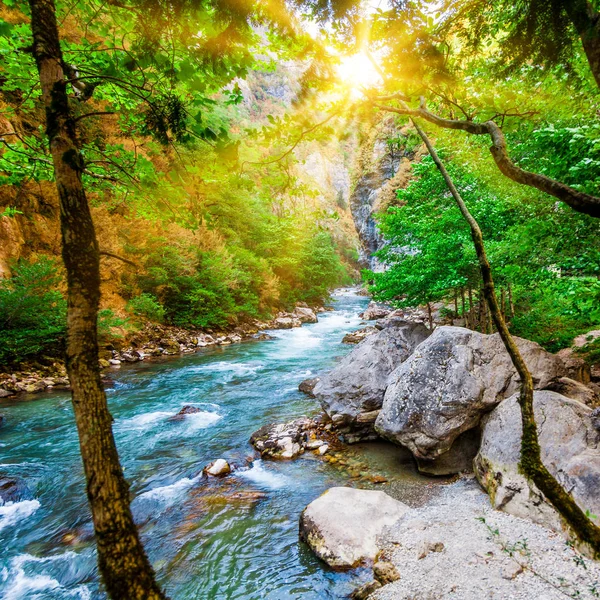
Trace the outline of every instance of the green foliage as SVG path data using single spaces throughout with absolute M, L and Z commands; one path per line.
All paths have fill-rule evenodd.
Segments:
M 117 316 L 112 309 L 106 308 L 98 311 L 97 327 L 98 335 L 101 339 L 109 339 L 112 337 L 122 337 L 120 333 L 115 333 L 114 330 L 128 326 L 128 320 L 125 318 Z
M 160 323 L 164 321 L 165 315 L 165 309 L 152 294 L 143 293 L 131 299 L 127 304 L 127 310 L 136 316 L 143 317 L 146 319 Z
M 600 363 L 600 337 L 590 341 L 580 348 L 579 352 L 586 361 L 591 364 L 596 364 Z
M 541 202 L 530 202 L 526 208 L 516 202 L 514 196 L 501 185 L 494 189 L 446 159 L 446 164 L 465 201 L 481 226 L 498 290 L 511 284 L 516 311 L 510 328 L 514 334 L 531 339 L 554 351 L 569 345 L 573 337 L 600 325 L 600 224 L 597 220 L 566 209 L 550 207 Z M 414 170 L 415 177 L 405 190 L 397 192 L 401 206 L 389 208 L 379 219 L 379 226 L 389 244 L 377 254 L 389 269 L 382 273 L 365 273 L 365 278 L 371 282 L 375 297 L 401 306 L 422 304 L 440 300 L 452 301 L 455 290 L 469 286 L 477 290 L 480 285 L 479 271 L 468 227 L 456 207 L 431 159 L 427 156 Z M 535 153 L 533 142 L 544 145 L 543 138 L 533 138 L 530 152 Z
M 400 306 L 416 306 L 448 297 L 456 289 L 469 285 L 477 290 L 480 279 L 476 257 L 468 226 L 452 200 L 441 176 L 435 167 L 429 155 L 414 168 L 415 178 L 406 189 L 398 191 L 399 206 L 391 207 L 379 217 L 379 226 L 388 243 L 376 256 L 389 267 L 382 273 L 366 273 L 365 277 L 373 282 L 372 289 L 376 299 L 388 301 Z M 510 205 L 501 205 L 489 191 L 483 193 L 475 179 L 464 171 L 449 164 L 449 169 L 465 200 L 484 228 L 484 235 L 492 248 L 501 233 L 514 222 L 515 214 Z
M 17 363 L 27 358 L 43 353 L 54 353 L 63 346 L 66 328 L 66 303 L 58 288 L 61 278 L 54 262 L 46 257 L 35 261 L 29 262 L 23 260 L 13 265 L 13 277 L 0 281 L 0 364 Z

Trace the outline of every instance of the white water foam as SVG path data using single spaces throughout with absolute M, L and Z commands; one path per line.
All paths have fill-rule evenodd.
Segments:
M 174 415 L 174 413 L 163 411 L 153 411 L 155 412 L 143 413 L 124 420 L 119 423 L 119 427 L 125 429 L 136 429 L 143 428 L 154 425 L 155 423 L 163 421 Z
M 214 412 L 203 412 L 193 413 L 185 415 L 185 433 L 192 433 L 210 426 L 222 419 L 222 416 Z
M 1 576 L 3 582 L 9 584 L 3 596 L 3 600 L 24 600 L 35 597 L 39 592 L 56 590 L 63 587 L 55 578 L 43 573 L 28 575 L 25 571 L 25 565 L 32 563 L 41 564 L 64 560 L 77 560 L 77 554 L 73 552 L 66 552 L 62 554 L 41 558 L 26 554 L 19 555 L 11 559 L 9 568 L 3 568 Z M 83 584 L 71 590 L 64 590 L 63 594 L 82 600 L 91 600 L 90 590 Z
M 40 502 L 35 499 L 33 500 L 26 500 L 18 502 L 9 502 L 1 506 L 0 507 L 0 531 L 7 527 L 15 524 L 27 518 L 37 511 L 40 507 Z
M 236 474 L 240 477 L 246 479 L 259 486 L 271 489 L 279 489 L 286 486 L 289 483 L 287 477 L 275 472 L 265 469 L 261 459 L 258 459 L 252 463 L 252 467 L 245 471 L 238 471 Z
M 174 504 L 180 498 L 193 486 L 200 481 L 202 474 L 192 478 L 183 478 L 170 485 L 157 487 L 147 491 L 136 497 L 133 502 L 133 506 L 150 501 L 159 504 L 162 508 L 166 508 Z

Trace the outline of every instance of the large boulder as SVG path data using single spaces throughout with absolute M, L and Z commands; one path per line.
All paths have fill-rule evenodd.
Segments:
M 298 319 L 302 323 L 317 323 L 318 319 L 316 314 L 310 307 L 297 306 L 292 314 L 294 318 Z
M 363 490 L 346 487 L 335 487 L 329 489 L 305 508 L 300 517 L 300 535 L 318 557 L 333 568 L 340 569 L 354 568 L 362 564 L 374 561 L 379 550 L 378 537 L 382 535 L 385 529 L 395 523 L 410 510 L 408 506 L 380 491 Z
M 515 393 L 519 386 L 518 376 L 498 334 L 488 335 L 460 327 L 441 326 L 415 349 L 414 353 L 391 374 L 383 405 L 374 427 L 383 436 L 410 449 L 418 459 L 433 460 L 448 451 L 457 437 L 478 424 L 484 414 L 492 410 L 499 402 Z M 565 366 L 559 357 L 549 353 L 536 343 L 518 338 L 514 338 L 533 376 L 535 388 L 542 389 L 566 374 Z
M 583 511 L 600 515 L 600 433 L 592 424 L 593 411 L 582 403 L 551 391 L 536 391 L 534 395 L 534 409 L 538 430 L 542 462 L 574 499 Z M 520 517 L 527 518 L 556 530 L 560 530 L 560 518 L 536 487 L 520 474 L 518 468 L 522 430 L 520 408 L 516 394 L 503 402 L 484 420 L 481 447 L 475 461 L 476 474 L 481 484 L 488 492 L 493 506 Z
M 390 373 L 409 357 L 417 345 L 427 338 L 430 332 L 424 325 L 411 323 L 400 319 L 396 319 L 389 322 L 384 329 L 365 338 L 355 349 L 343 358 L 333 370 L 322 376 L 312 392 L 327 413 L 336 424 L 355 425 L 362 414 L 370 413 L 371 426 L 377 415 L 371 413 L 381 408 Z

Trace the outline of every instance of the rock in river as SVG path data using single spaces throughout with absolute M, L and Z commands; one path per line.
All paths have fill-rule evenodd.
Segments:
M 300 535 L 318 557 L 333 568 L 342 569 L 354 568 L 362 564 L 374 561 L 379 549 L 378 538 L 386 528 L 394 524 L 410 509 L 403 503 L 395 500 L 383 492 L 357 489 L 346 487 L 335 487 L 329 489 L 305 508 L 300 517 Z
M 231 472 L 231 468 L 227 461 L 223 459 L 218 459 L 205 467 L 204 471 L 209 475 L 216 477 L 227 475 Z
M 596 515 L 600 514 L 600 434 L 594 427 L 592 421 L 593 411 L 582 403 L 551 391 L 539 391 L 534 393 L 534 408 L 538 429 L 542 462 L 572 496 L 583 511 L 589 510 Z M 522 428 L 520 410 L 516 394 L 503 402 L 484 420 L 481 448 L 475 460 L 476 474 L 481 484 L 488 492 L 493 506 L 520 517 L 526 518 L 560 531 L 560 521 L 555 511 L 533 484 L 529 483 L 518 471 Z
M 11 477 L 4 473 L 0 473 L 0 504 L 11 502 L 19 502 L 25 500 L 29 500 L 33 498 L 32 494 L 24 480 L 18 477 Z
M 414 353 L 395 370 L 390 377 L 382 408 L 375 424 L 375 429 L 383 436 L 410 449 L 418 459 L 434 460 L 449 450 L 457 437 L 463 432 L 475 427 L 483 416 L 503 400 L 517 391 L 519 384 L 517 375 L 498 334 L 488 335 L 458 327 L 442 326 L 415 349 Z M 535 389 L 543 389 L 567 373 L 561 358 L 547 352 L 536 343 L 518 338 L 514 338 L 533 376 Z
M 367 337 L 351 352 L 343 358 L 333 370 L 321 376 L 313 391 L 325 411 L 336 424 L 357 425 L 362 423 L 371 425 L 377 416 L 376 411 L 381 408 L 390 373 L 409 357 L 417 345 L 427 338 L 430 332 L 424 325 L 411 323 L 400 319 L 392 319 L 382 330 Z

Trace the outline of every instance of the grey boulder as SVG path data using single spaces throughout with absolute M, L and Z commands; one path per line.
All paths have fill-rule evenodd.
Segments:
M 346 487 L 335 487 L 329 489 L 305 508 L 300 517 L 300 536 L 317 556 L 334 569 L 348 569 L 374 561 L 380 549 L 379 539 L 388 527 L 394 524 L 410 510 L 408 506 L 380 491 L 363 490 Z
M 392 441 L 408 447 L 418 459 L 434 460 L 449 450 L 457 436 L 476 426 L 484 415 L 519 389 L 518 376 L 498 334 L 488 335 L 460 327 L 443 326 L 437 328 L 390 376 L 381 411 L 375 423 L 375 430 Z M 543 389 L 567 373 L 561 358 L 547 352 L 536 343 L 518 338 L 514 338 L 533 376 L 535 389 Z
M 370 413 L 381 408 L 390 373 L 409 357 L 417 345 L 427 338 L 430 331 L 424 326 L 395 318 L 382 330 L 367 337 L 342 359 L 332 371 L 321 376 L 319 381 L 313 389 L 313 393 L 325 411 L 336 424 L 353 425 L 360 421 L 359 417 L 365 413 Z M 372 423 L 376 415 L 366 420 Z
M 583 511 L 600 514 L 600 433 L 594 427 L 592 422 L 593 410 L 582 403 L 551 391 L 536 391 L 534 395 L 534 409 L 538 430 L 542 462 L 558 481 L 572 496 Z M 562 529 L 558 515 L 536 487 L 518 472 L 522 429 L 520 409 L 516 394 L 500 404 L 484 421 L 481 448 L 475 460 L 475 469 L 478 480 L 487 491 L 493 506 L 514 515 L 528 519 L 556 530 Z

